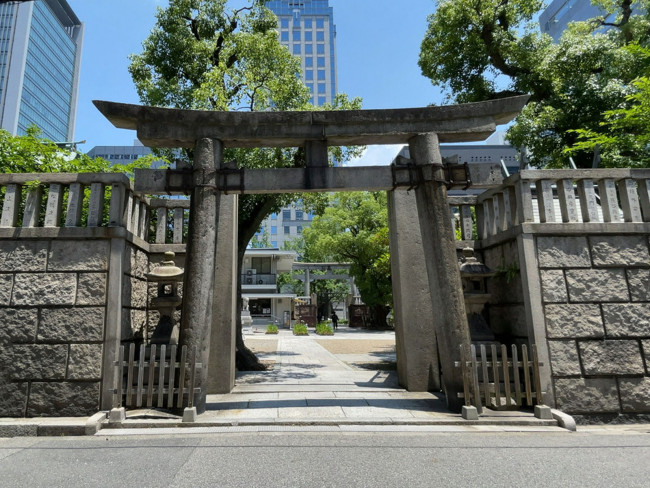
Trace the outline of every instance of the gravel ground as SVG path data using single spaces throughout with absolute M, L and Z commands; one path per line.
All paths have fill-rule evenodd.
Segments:
M 363 354 L 380 353 L 395 352 L 395 340 L 361 339 L 327 340 L 328 339 L 316 339 L 316 342 L 332 354 Z

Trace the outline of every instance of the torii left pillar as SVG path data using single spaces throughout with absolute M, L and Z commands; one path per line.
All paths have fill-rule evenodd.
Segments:
M 225 194 L 215 189 L 214 170 L 220 169 L 223 158 L 223 144 L 217 139 L 202 138 L 196 142 L 194 151 L 193 188 L 191 199 L 186 261 L 180 336 L 180 343 L 194 349 L 197 361 L 202 363 L 201 369 L 197 369 L 195 386 L 200 388 L 200 393 L 194 396 L 194 404 L 199 414 L 205 411 L 209 372 L 216 369 L 231 389 L 234 384 L 234 306 L 236 255 L 236 244 L 227 245 L 231 241 L 236 242 L 237 220 L 237 201 L 235 196 Z M 211 358 L 211 343 L 220 344 L 226 352 Z

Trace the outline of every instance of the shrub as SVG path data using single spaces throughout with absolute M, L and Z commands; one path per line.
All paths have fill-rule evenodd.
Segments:
M 346 325 L 348 324 L 348 320 L 346 319 L 343 319 L 339 320 L 338 324 L 341 325 Z
M 306 325 L 302 323 L 296 323 L 293 328 L 293 334 L 296 335 L 309 335 L 308 333 L 308 329 Z
M 270 324 L 267 326 L 266 333 L 267 334 L 278 334 L 278 326 L 274 324 Z
M 315 327 L 316 334 L 321 335 L 333 335 L 334 333 L 331 327 L 326 323 L 320 323 Z

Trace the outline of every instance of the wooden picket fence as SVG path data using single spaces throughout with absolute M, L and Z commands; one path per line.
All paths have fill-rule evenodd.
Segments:
M 471 345 L 469 349 L 461 345 L 460 349 L 461 361 L 455 363 L 456 367 L 461 367 L 464 391 L 458 395 L 465 400 L 465 406 L 476 406 L 478 413 L 482 413 L 483 406 L 498 410 L 519 408 L 525 405 L 529 407 L 543 404 L 543 393 L 541 389 L 540 371 L 539 367 L 544 365 L 538 361 L 537 346 L 532 344 L 532 357 L 529 357 L 527 345 L 521 345 L 521 356 L 516 346 L 512 344 L 510 358 L 508 354 L 508 349 L 504 344 L 499 347 L 493 344 L 488 351 L 485 345 L 480 345 L 480 360 L 475 345 Z
M 139 408 L 143 407 L 176 408 L 193 407 L 194 394 L 200 392 L 200 388 L 195 388 L 195 379 L 196 369 L 202 367 L 201 363 L 196 362 L 194 347 L 189 354 L 187 346 L 181 346 L 180 360 L 177 360 L 177 345 L 148 346 L 140 345 L 138 358 L 136 361 L 136 344 L 131 344 L 127 352 L 124 345 L 120 347 L 118 359 L 115 364 L 117 369 L 113 408 Z M 189 380 L 186 386 L 188 372 Z

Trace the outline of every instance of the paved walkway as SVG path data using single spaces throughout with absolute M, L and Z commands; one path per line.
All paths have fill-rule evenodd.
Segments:
M 261 359 L 274 361 L 274 370 L 262 372 L 237 372 L 235 389 L 230 394 L 208 395 L 206 412 L 198 416 L 197 426 L 205 428 L 219 426 L 266 426 L 270 427 L 313 426 L 354 429 L 363 428 L 378 429 L 435 426 L 457 429 L 480 430 L 502 429 L 515 430 L 560 430 L 555 421 L 539 421 L 531 413 L 513 412 L 486 412 L 478 422 L 469 422 L 448 411 L 441 395 L 425 392 L 410 393 L 399 386 L 396 371 L 377 371 L 355 368 L 349 364 L 383 362 L 394 357 L 394 353 L 369 352 L 334 354 L 318 343 L 322 341 L 359 340 L 394 341 L 394 332 L 375 332 L 340 328 L 335 336 L 318 336 L 311 332 L 309 336 L 293 336 L 289 330 L 281 330 L 279 336 L 270 336 L 260 333 L 251 333 L 245 337 L 246 342 L 277 341 L 277 351 L 258 354 Z M 130 412 L 124 427 L 145 427 L 177 424 L 177 420 L 160 420 L 142 419 L 153 412 Z

